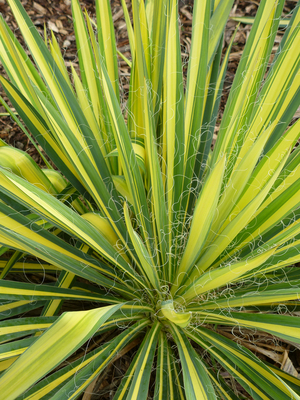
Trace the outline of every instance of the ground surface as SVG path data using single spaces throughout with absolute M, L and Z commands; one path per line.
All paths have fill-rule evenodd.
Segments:
M 39 31 L 43 33 L 45 23 L 48 31 L 53 30 L 62 49 L 67 64 L 78 68 L 78 60 L 76 54 L 76 46 L 72 20 L 70 0 L 26 0 L 22 3 Z M 275 343 L 269 335 L 253 335 L 252 345 L 248 345 L 247 336 L 250 332 L 244 332 L 244 336 L 239 332 L 233 332 L 225 329 L 221 332 L 228 337 L 233 338 L 236 334 L 236 338 L 263 359 L 273 363 L 296 376 L 300 374 L 300 350 L 288 344 Z M 114 393 L 129 365 L 134 353 L 134 348 L 125 348 L 124 354 L 120 354 L 120 358 L 112 363 L 93 385 L 87 389 L 82 400 L 112 399 Z M 230 57 L 218 119 L 221 119 L 226 101 L 240 57 L 250 31 L 250 25 L 240 25 L 235 40 Z M 27 137 L 9 117 L 4 116 L 0 118 L 0 138 L 18 148 L 26 151 L 42 166 L 42 161 Z M 183 60 L 188 60 L 190 50 L 192 23 L 192 0 L 180 1 L 181 39 Z M 125 23 L 122 9 L 118 0 L 111 0 L 118 50 L 130 58 L 129 45 L 125 27 Z M 260 1 L 252 1 L 236 0 L 231 16 L 255 16 Z M 5 0 L 0 0 L 0 11 L 9 25 L 15 33 L 18 39 L 23 43 L 17 26 L 8 5 Z M 129 88 L 129 78 L 130 72 L 125 62 L 120 59 L 120 83 L 123 89 L 124 101 Z M 224 51 L 227 46 L 237 25 L 236 21 L 229 21 L 224 39 Z M 85 1 L 80 3 L 89 13 L 94 18 L 94 1 Z M 295 1 L 287 1 L 283 11 L 287 16 L 295 5 Z M 274 54 L 279 44 L 282 36 L 279 32 L 276 38 L 274 49 Z M 7 100 L 2 88 L 0 88 L 0 95 Z M 102 341 L 109 340 L 109 337 L 101 337 Z M 0 113 L 5 112 L 4 107 L 0 107 Z M 222 371 L 222 375 L 227 378 L 226 372 Z M 0 64 L 0 73 L 4 72 Z M 237 392 L 242 389 L 240 387 L 236 387 Z M 127 0 L 128 5 L 131 0 Z

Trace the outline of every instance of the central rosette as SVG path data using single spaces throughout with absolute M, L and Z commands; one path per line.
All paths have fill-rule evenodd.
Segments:
M 191 317 L 191 313 L 189 312 L 182 312 L 181 310 L 177 310 L 175 309 L 173 300 L 166 300 L 168 301 L 163 301 L 158 304 L 158 317 L 161 322 L 165 321 L 169 321 L 183 328 L 187 326 L 188 326 Z

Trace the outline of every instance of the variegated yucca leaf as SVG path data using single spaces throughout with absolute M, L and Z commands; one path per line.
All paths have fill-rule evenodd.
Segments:
M 193 8 L 192 43 L 185 77 L 183 72 L 177 0 L 142 0 L 122 1 L 131 54 L 129 58 L 117 50 L 110 0 L 96 0 L 96 21 L 83 11 L 78 0 L 71 0 L 80 70 L 67 66 L 54 34 L 42 38 L 18 0 L 7 0 L 29 51 L 23 49 L 4 19 L 0 16 L 0 60 L 7 74 L 0 81 L 15 111 L 0 97 L 0 102 L 40 152 L 46 168 L 37 165 L 26 152 L 11 147 L 0 139 L 0 396 L 2 400 L 77 399 L 92 388 L 100 374 L 105 373 L 119 357 L 129 352 L 130 362 L 127 371 L 113 392 L 114 400 L 212 400 L 217 399 L 300 400 L 300 379 L 280 369 L 280 363 L 258 358 L 256 348 L 269 355 L 270 341 L 276 339 L 285 348 L 300 348 L 300 273 L 297 265 L 300 261 L 300 120 L 294 117 L 300 103 L 300 3 L 296 4 L 290 20 L 282 20 L 284 0 L 261 0 L 255 18 L 248 21 L 252 26 L 231 89 L 221 121 L 218 112 L 234 34 L 227 49 L 223 49 L 223 35 L 234 0 L 195 0 Z M 131 71 L 128 101 L 124 108 L 124 94 L 119 84 L 118 55 L 126 61 Z M 285 28 L 277 53 L 272 54 L 278 27 Z M 255 347 L 250 338 L 257 335 L 261 342 Z

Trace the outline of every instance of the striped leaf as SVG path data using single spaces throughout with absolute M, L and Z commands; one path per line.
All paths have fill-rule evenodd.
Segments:
M 290 346 L 300 347 L 300 338 L 297 315 L 299 311 L 300 214 L 299 121 L 296 113 L 300 103 L 299 77 L 300 53 L 300 1 L 295 7 L 278 46 L 278 26 L 286 9 L 284 0 L 262 0 L 259 5 L 228 97 L 222 93 L 238 25 L 230 40 L 225 29 L 234 0 L 194 0 L 191 44 L 180 26 L 178 0 L 121 0 L 120 18 L 124 16 L 130 49 L 118 51 L 114 23 L 114 13 L 109 0 L 96 0 L 95 17 L 82 10 L 79 0 L 71 0 L 79 66 L 66 64 L 57 38 L 45 28 L 42 37 L 18 0 L 8 1 L 26 45 L 25 51 L 4 19 L 0 16 L 0 60 L 7 74 L 0 79 L 11 105 L 0 98 L 6 112 L 33 143 L 47 169 L 42 168 L 29 157 L 29 153 L 14 149 L 0 139 L 0 399 L 83 399 L 120 357 L 129 352 L 127 369 L 118 388 L 111 388 L 115 400 L 147 399 L 152 396 L 155 400 L 238 399 L 246 397 L 257 400 L 300 400 L 299 380 L 265 361 L 270 354 L 265 348 L 259 360 L 251 335 L 238 340 L 241 329 L 259 335 L 262 345 L 274 337 Z M 119 74 L 119 61 L 126 63 L 127 72 Z M 182 54 L 182 38 L 188 51 Z M 221 97 L 226 108 L 220 112 Z
M 202 347 L 203 347 L 210 353 L 227 369 L 232 373 L 236 380 L 258 399 L 272 399 L 276 398 L 281 399 L 299 399 L 299 396 L 290 388 L 274 373 L 262 362 L 248 350 L 226 338 L 216 333 L 203 328 L 199 328 L 193 333 L 189 333 L 188 336 Z
M 158 346 L 156 380 L 154 396 L 154 400 L 162 400 L 167 398 L 171 400 L 180 400 L 184 399 L 183 393 L 182 391 L 179 371 L 177 370 L 175 356 L 164 334 L 160 331 Z
M 185 334 L 178 328 L 173 325 L 171 330 L 178 349 L 183 371 L 184 386 L 187 399 L 191 400 L 195 399 L 196 400 L 217 399 L 212 383 L 210 380 L 206 371 L 206 366 L 203 364 L 198 355 L 189 342 Z
M 36 300 L 38 301 L 42 300 L 58 299 L 69 299 L 91 301 L 95 301 L 107 303 L 119 303 L 120 301 L 109 296 L 104 292 L 102 296 L 95 293 L 93 294 L 87 293 L 84 291 L 73 290 L 62 287 L 57 287 L 45 285 L 41 287 L 38 285 L 34 285 L 30 283 L 24 283 L 5 280 L 0 280 L 0 295 L 1 299 L 12 300 L 17 300 L 21 301 L 26 300 Z
M 75 351 L 95 333 L 96 331 L 105 321 L 111 315 L 121 306 L 117 305 L 115 306 L 109 306 L 92 310 L 72 313 L 65 313 L 41 336 L 34 343 L 18 360 L 14 362 L 10 368 L 1 376 L 0 381 L 3 396 L 8 399 L 14 399 L 46 374 L 53 368 Z M 23 379 L 16 384 L 15 379 L 16 370 L 22 373 Z M 44 359 L 44 362 L 40 361 Z
M 75 377 L 66 384 L 53 396 L 53 400 L 58 400 L 67 395 L 69 399 L 76 399 L 81 392 L 90 384 L 105 367 L 117 357 L 119 351 L 121 351 L 136 335 L 141 333 L 141 330 L 147 326 L 149 322 L 142 320 L 126 330 L 118 336 L 107 346 L 94 357 L 88 365 L 81 369 L 79 373 L 76 373 Z
M 154 323 L 150 331 L 149 330 L 142 343 L 141 346 L 140 354 L 132 380 L 128 393 L 126 400 L 135 400 L 137 399 L 146 400 L 148 395 L 148 389 L 150 380 L 150 376 L 154 357 L 156 350 L 159 332 L 160 332 L 161 326 L 159 323 Z
M 276 249 L 272 249 L 258 256 L 251 259 L 246 259 L 228 266 L 223 267 L 212 270 L 207 272 L 202 275 L 187 287 L 181 295 L 181 297 L 188 301 L 198 296 L 203 293 L 207 292 L 226 285 L 233 281 L 238 280 L 239 277 L 243 275 L 247 272 L 253 269 L 258 267 L 269 259 L 271 255 L 273 255 Z

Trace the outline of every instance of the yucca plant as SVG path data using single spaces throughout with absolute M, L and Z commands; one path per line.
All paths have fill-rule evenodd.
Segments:
M 232 339 L 238 331 L 247 333 L 249 342 L 255 332 L 300 348 L 300 271 L 294 264 L 300 261 L 300 152 L 297 146 L 300 130 L 300 120 L 290 124 L 300 103 L 300 8 L 297 4 L 274 58 L 270 58 L 284 4 L 283 0 L 262 0 L 238 67 L 213 149 L 212 144 L 231 46 L 223 53 L 223 33 L 234 0 L 195 0 L 191 49 L 186 82 L 183 78 L 177 0 L 132 0 L 133 26 L 126 5 L 122 0 L 133 60 L 123 57 L 131 69 L 129 97 L 125 108 L 119 88 L 117 52 L 109 0 L 96 1 L 97 22 L 82 13 L 78 0 L 72 0 L 72 6 L 80 72 L 66 67 L 55 36 L 42 38 L 18 0 L 8 0 L 32 58 L 20 45 L 2 17 L 0 21 L 0 58 L 10 80 L 1 76 L 1 82 L 15 110 L 0 100 L 25 132 L 24 123 L 32 135 L 38 149 L 42 148 L 52 162 L 42 154 L 48 168 L 41 168 L 24 152 L 0 143 L 0 241 L 1 245 L 0 316 L 0 395 L 1 399 L 76 399 L 118 357 L 130 349 L 137 349 L 127 372 L 114 394 L 114 399 L 273 399 L 277 400 L 300 399 L 300 380 L 271 363 L 260 360 L 244 338 L 242 343 Z

